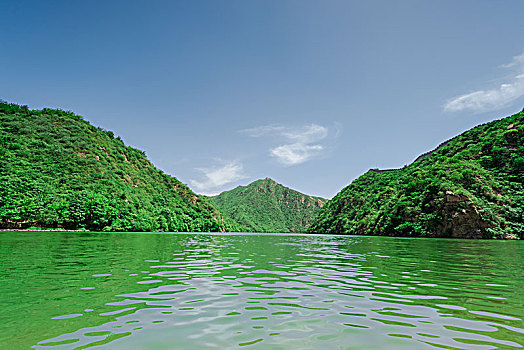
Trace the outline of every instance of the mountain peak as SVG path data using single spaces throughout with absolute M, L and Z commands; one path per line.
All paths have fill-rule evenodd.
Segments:
M 271 178 L 266 177 L 255 181 L 245 186 L 239 186 L 232 190 L 223 192 L 217 196 L 211 197 L 212 201 L 225 213 L 231 218 L 256 232 L 304 232 L 320 209 L 328 200 L 318 197 L 309 196 L 281 185 Z
M 279 184 L 274 180 L 268 177 L 261 179 L 256 180 L 251 183 L 246 186 L 248 186 L 252 184 L 260 183 L 264 183 Z

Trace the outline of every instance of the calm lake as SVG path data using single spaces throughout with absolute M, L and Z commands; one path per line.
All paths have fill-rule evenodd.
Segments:
M 66 233 L 47 232 L 0 232 L 0 349 L 83 349 L 92 347 L 110 349 L 218 349 L 241 348 L 270 349 L 507 349 L 524 348 L 524 241 L 487 241 L 345 236 L 241 234 Z

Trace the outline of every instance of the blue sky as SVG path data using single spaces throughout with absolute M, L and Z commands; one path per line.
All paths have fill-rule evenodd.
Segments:
M 520 111 L 524 106 L 524 0 L 489 1 L 469 0 L 355 1 L 275 1 L 48 1 L 0 0 L 0 99 L 36 107 L 57 107 L 78 113 L 95 125 L 114 131 L 129 145 L 144 150 L 156 166 L 173 175 L 199 193 L 213 194 L 266 176 L 308 194 L 331 197 L 368 169 L 401 167 L 443 141 L 478 124 Z

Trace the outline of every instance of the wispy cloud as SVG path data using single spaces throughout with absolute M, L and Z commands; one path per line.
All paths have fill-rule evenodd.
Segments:
M 273 136 L 281 139 L 284 143 L 269 149 L 269 154 L 277 159 L 277 161 L 284 165 L 289 166 L 300 164 L 309 161 L 322 153 L 326 148 L 319 143 L 326 138 L 328 134 L 328 128 L 315 124 L 311 124 L 302 127 L 296 128 L 274 125 L 262 126 L 254 128 L 242 130 L 241 131 L 249 136 L 254 137 Z
M 279 162 L 285 165 L 294 165 L 303 163 L 309 160 L 320 153 L 325 148 L 320 144 L 311 145 L 300 143 L 294 143 L 292 144 L 287 144 L 283 145 L 270 149 L 270 154 L 275 157 L 276 157 Z
M 239 131 L 251 137 L 259 137 L 274 134 L 272 135 L 277 134 L 285 130 L 286 128 L 282 126 L 270 125 L 268 125 L 264 126 L 260 126 L 258 127 L 241 130 Z
M 196 168 L 199 172 L 203 173 L 204 181 L 199 181 L 191 179 L 190 182 L 192 186 L 200 193 L 211 195 L 214 192 L 221 187 L 227 184 L 243 179 L 247 177 L 243 172 L 243 168 L 242 164 L 236 161 L 228 162 L 222 166 L 213 168 Z
M 500 67 L 512 70 L 511 74 L 507 81 L 494 88 L 486 90 L 480 90 L 476 91 L 456 97 L 448 101 L 444 106 L 444 110 L 448 112 L 454 112 L 468 109 L 478 112 L 492 111 L 509 105 L 514 101 L 524 95 L 524 53 L 514 57 L 511 62 Z

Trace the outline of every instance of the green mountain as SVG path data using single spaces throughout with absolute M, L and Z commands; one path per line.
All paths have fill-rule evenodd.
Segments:
M 477 238 L 524 238 L 524 112 L 509 117 L 478 126 L 442 144 L 435 150 L 421 156 L 411 164 L 400 169 L 388 170 L 372 169 L 351 183 L 326 204 L 309 228 L 309 232 L 378 235 Z
M 321 208 L 328 201 L 322 198 L 309 196 L 285 187 L 271 179 L 267 178 L 262 180 L 257 180 L 246 186 L 240 186 L 210 198 L 224 213 L 253 232 L 304 232 Z
M 31 226 L 56 228 L 122 231 L 213 231 L 240 230 L 244 229 L 225 217 L 205 198 L 194 193 L 184 184 L 154 167 L 142 151 L 126 146 L 119 137 L 114 137 L 113 133 L 93 126 L 73 113 L 54 109 L 30 110 L 26 107 L 0 101 L 0 228 L 26 228 Z

